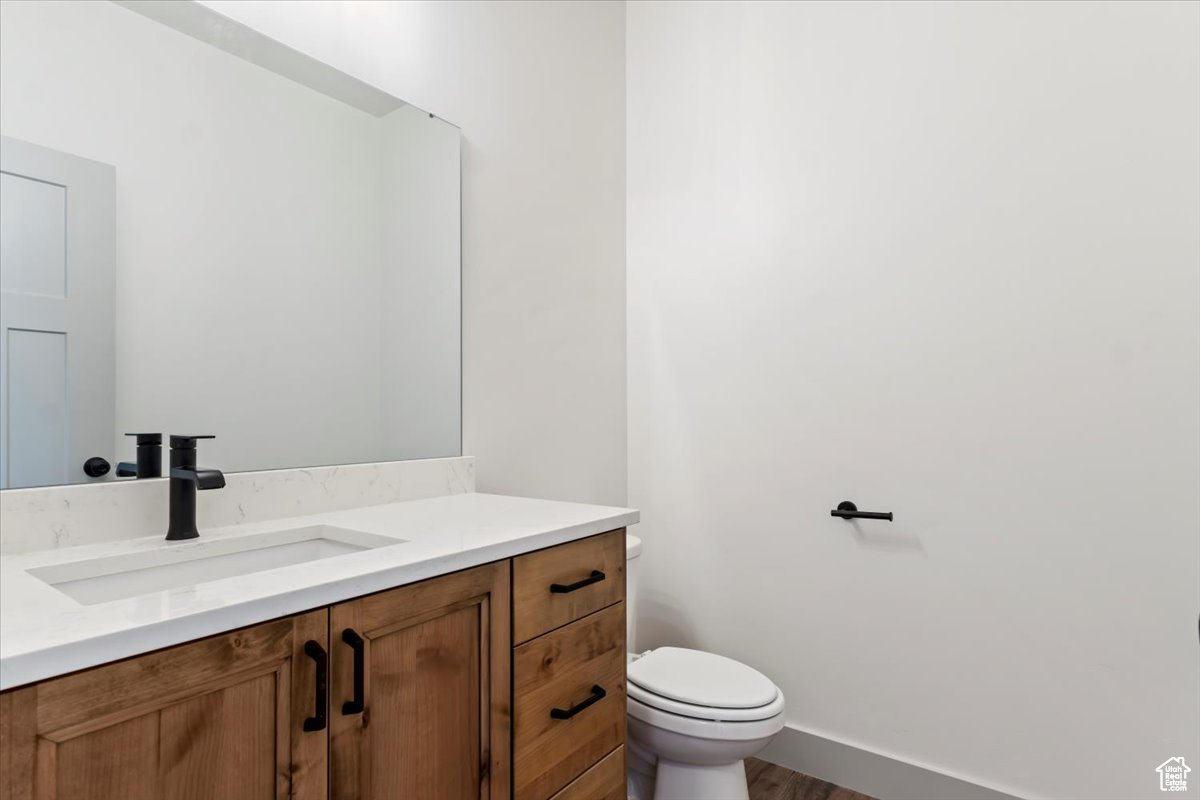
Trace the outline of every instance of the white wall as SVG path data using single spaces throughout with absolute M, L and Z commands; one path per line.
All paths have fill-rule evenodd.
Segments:
M 480 490 L 583 501 L 621 503 L 626 495 L 624 212 L 624 5 L 612 2 L 296 2 L 292 0 L 205 0 L 206 5 L 459 125 L 463 130 L 463 451 L 478 458 Z
M 1200 761 L 1197 613 L 1200 608 L 1200 329 L 1200 174 L 1200 5 L 1141 3 L 637 3 L 627 5 L 630 504 L 642 509 L 646 581 L 639 644 L 688 643 L 739 657 L 775 678 L 787 696 L 789 724 L 1029 797 L 1122 798 L 1159 796 L 1155 767 L 1172 755 Z M 831 520 L 829 510 L 845 499 L 897 515 L 893 524 Z

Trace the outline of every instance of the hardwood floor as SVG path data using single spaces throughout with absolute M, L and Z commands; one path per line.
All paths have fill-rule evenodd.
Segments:
M 745 762 L 749 788 L 750 800 L 873 800 L 867 796 L 758 759 L 749 759 Z

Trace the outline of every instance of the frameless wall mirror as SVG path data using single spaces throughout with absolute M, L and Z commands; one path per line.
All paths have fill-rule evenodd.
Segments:
M 452 125 L 189 0 L 4 0 L 0 10 L 0 488 L 115 480 L 117 461 L 134 461 L 136 444 L 125 433 L 216 434 L 204 447 L 203 461 L 226 472 L 459 455 L 460 443 L 460 131 Z

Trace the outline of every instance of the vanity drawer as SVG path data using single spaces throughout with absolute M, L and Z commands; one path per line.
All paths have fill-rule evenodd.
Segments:
M 514 795 L 517 800 L 547 800 L 625 742 L 625 603 L 618 603 L 518 647 L 514 652 Z
M 625 748 L 621 746 L 615 750 L 598 763 L 551 798 L 551 800 L 627 800 L 626 788 Z
M 625 591 L 625 530 L 614 531 L 517 557 L 513 561 L 513 642 L 521 643 L 624 599 Z

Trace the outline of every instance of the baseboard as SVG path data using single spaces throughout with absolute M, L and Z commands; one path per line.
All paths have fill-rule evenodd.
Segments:
M 882 800 L 1018 800 L 1017 795 L 985 786 L 923 766 L 905 761 L 793 726 L 787 726 L 758 757 L 773 763 Z

